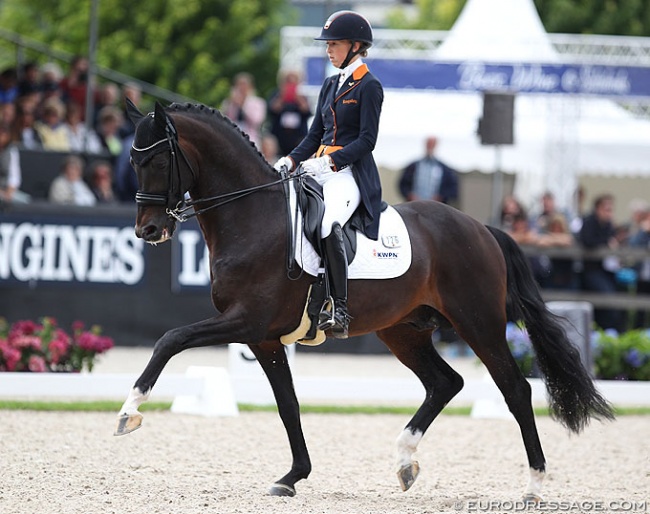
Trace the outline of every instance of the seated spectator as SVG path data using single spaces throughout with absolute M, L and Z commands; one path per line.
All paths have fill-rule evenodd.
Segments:
M 34 62 L 28 62 L 23 65 L 21 69 L 21 74 L 18 83 L 18 96 L 20 97 L 32 94 L 36 92 L 40 94 L 41 89 L 40 78 L 40 71 L 38 65 Z
M 42 148 L 42 143 L 39 134 L 34 128 L 35 116 L 35 106 L 32 105 L 31 102 L 18 100 L 16 118 L 12 127 L 12 141 L 23 148 L 31 150 Z
M 40 88 L 43 102 L 44 102 L 51 98 L 57 98 L 61 100 L 63 94 L 59 85 L 62 78 L 62 73 L 60 67 L 55 63 L 47 63 L 41 66 L 41 79 Z
M 96 160 L 91 164 L 90 179 L 91 189 L 99 203 L 116 203 L 117 199 L 113 187 L 112 168 L 110 162 L 103 160 Z
M 93 125 L 96 131 L 99 126 L 99 114 L 104 107 L 110 106 L 120 109 L 120 91 L 117 85 L 111 81 L 103 84 L 98 88 L 97 101 L 95 102 L 94 119 Z
M 62 99 L 65 104 L 75 103 L 79 105 L 81 109 L 81 119 L 85 120 L 86 93 L 88 88 L 88 81 L 89 63 L 87 58 L 83 56 L 78 55 L 73 58 L 67 75 L 61 79 L 59 85 L 62 95 Z
M 119 135 L 119 130 L 122 125 L 123 119 L 122 114 L 119 109 L 113 106 L 108 106 L 101 109 L 99 113 L 99 118 L 98 135 L 104 150 L 113 157 L 117 157 L 122 152 L 122 139 Z
M 254 78 L 251 74 L 244 72 L 240 72 L 234 77 L 229 97 L 222 103 L 221 110 L 225 116 L 238 125 L 241 130 L 248 135 L 251 141 L 260 149 L 260 131 L 266 117 L 267 108 L 266 101 L 256 95 Z
M 11 126 L 15 122 L 16 112 L 16 106 L 14 102 L 7 103 L 0 103 L 0 120 L 5 123 Z
M 81 118 L 81 108 L 73 102 L 67 105 L 64 125 L 68 133 L 68 138 L 70 145 L 70 150 L 74 152 L 92 153 L 97 154 L 103 152 L 104 148 L 94 130 L 88 130 L 85 123 Z
M 13 103 L 18 96 L 18 80 L 16 68 L 10 67 L 0 72 L 0 103 Z
M 95 196 L 87 184 L 83 181 L 83 170 L 84 162 L 79 156 L 71 155 L 64 159 L 61 168 L 61 174 L 55 178 L 50 187 L 49 195 L 49 199 L 52 203 L 71 205 L 90 206 L 95 205 L 97 201 Z
M 70 151 L 70 142 L 68 136 L 68 131 L 63 121 L 65 114 L 65 108 L 62 102 L 56 98 L 50 98 L 44 102 L 43 106 L 42 119 L 34 123 L 34 127 L 38 133 L 44 149 L 56 151 Z
M 616 237 L 616 229 L 613 222 L 614 202 L 613 196 L 609 194 L 604 194 L 595 199 L 592 212 L 584 218 L 578 239 L 582 246 L 587 249 L 609 248 L 613 249 L 619 247 L 619 243 Z M 616 278 L 615 274 L 620 268 L 620 263 L 616 257 L 607 257 L 601 260 L 587 259 L 584 264 L 583 281 L 584 290 L 602 293 L 613 293 L 617 291 Z M 622 310 L 596 308 L 594 312 L 594 321 L 602 329 L 614 329 L 620 332 L 624 328 L 623 324 L 624 320 Z
M 29 195 L 19 190 L 22 179 L 20 163 L 20 155 L 16 146 L 12 143 L 11 130 L 9 125 L 0 120 L 0 202 L 5 202 L 28 203 L 30 199 Z

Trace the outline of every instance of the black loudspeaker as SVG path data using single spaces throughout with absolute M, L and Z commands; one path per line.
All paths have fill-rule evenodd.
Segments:
M 514 132 L 513 128 L 514 116 L 514 106 L 515 94 L 509 93 L 505 93 L 483 92 L 483 113 L 482 117 L 479 121 L 478 133 L 483 145 L 510 145 L 514 143 Z

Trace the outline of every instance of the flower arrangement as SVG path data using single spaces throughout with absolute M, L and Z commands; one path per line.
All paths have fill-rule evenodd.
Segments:
M 595 373 L 598 378 L 620 380 L 650 380 L 650 329 L 638 329 L 619 334 L 613 330 L 599 331 L 592 333 L 592 348 L 595 355 Z
M 591 347 L 594 363 L 594 370 L 596 378 L 600 379 L 623 380 L 650 380 L 650 330 L 634 330 L 619 334 L 613 330 L 598 330 L 591 333 Z M 535 354 L 528 334 L 522 324 L 514 323 L 508 323 L 506 329 L 506 337 L 513 356 L 523 374 L 528 377 L 535 375 Z
M 17 321 L 10 326 L 4 318 L 0 318 L 0 371 L 55 372 L 79 372 L 83 370 L 92 371 L 97 355 L 106 352 L 115 345 L 110 337 L 102 336 L 100 327 L 95 325 L 86 331 L 83 323 L 79 321 L 73 322 L 71 334 L 58 327 L 55 319 L 51 317 L 44 317 L 37 323 L 30 320 Z

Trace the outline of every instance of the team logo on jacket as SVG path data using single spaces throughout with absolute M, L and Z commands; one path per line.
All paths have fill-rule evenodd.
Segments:
M 358 100 L 353 98 L 351 99 L 345 99 L 343 100 L 343 104 L 357 104 L 358 102 Z

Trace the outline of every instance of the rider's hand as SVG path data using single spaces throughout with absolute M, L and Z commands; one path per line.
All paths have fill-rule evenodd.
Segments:
M 273 166 L 275 170 L 279 172 L 281 171 L 284 166 L 289 173 L 293 170 L 294 164 L 293 160 L 289 157 L 288 156 L 284 156 L 279 159 Z
M 318 177 L 322 174 L 326 172 L 333 171 L 333 163 L 331 159 L 328 155 L 324 155 L 324 156 L 307 160 L 302 163 L 302 168 L 305 173 Z

